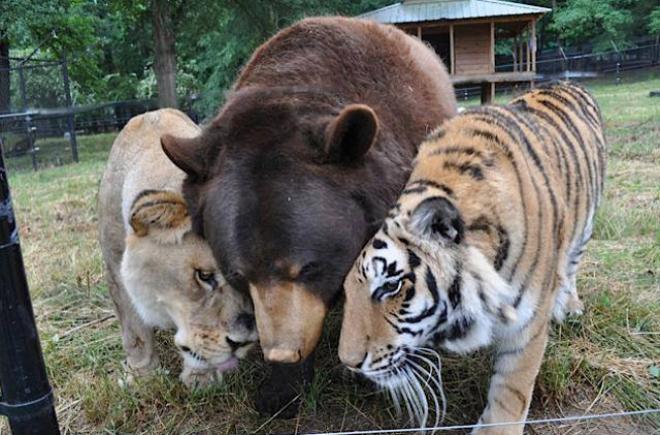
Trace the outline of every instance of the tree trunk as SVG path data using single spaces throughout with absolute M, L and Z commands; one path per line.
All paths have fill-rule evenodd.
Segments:
M 10 65 L 9 58 L 9 42 L 8 35 L 0 28 L 0 113 L 5 113 L 10 111 L 10 73 L 9 69 Z
M 154 70 L 157 82 L 158 96 L 159 107 L 177 107 L 176 94 L 176 68 L 175 45 L 175 35 L 168 0 L 152 0 L 153 36 L 154 34 Z

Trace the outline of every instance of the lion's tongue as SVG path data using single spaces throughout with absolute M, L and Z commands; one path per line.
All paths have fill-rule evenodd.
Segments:
M 221 373 L 227 371 L 234 369 L 238 367 L 239 360 L 235 356 L 231 356 L 229 359 L 222 363 L 215 366 L 217 372 Z

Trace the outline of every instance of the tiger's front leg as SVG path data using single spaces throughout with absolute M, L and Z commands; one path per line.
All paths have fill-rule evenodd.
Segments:
M 534 321 L 520 333 L 498 344 L 496 348 L 494 367 L 488 395 L 488 403 L 479 420 L 480 424 L 524 421 L 526 419 L 532 396 L 536 377 L 539 371 L 548 337 L 548 326 L 547 319 L 539 319 Z M 475 428 L 472 433 L 482 435 L 506 435 L 523 434 L 524 424 Z

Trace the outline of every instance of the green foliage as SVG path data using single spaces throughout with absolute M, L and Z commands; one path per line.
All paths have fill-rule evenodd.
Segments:
M 153 33 L 150 0 L 0 0 L 0 36 L 8 36 L 13 55 L 28 55 L 39 47 L 38 56 L 57 58 L 67 53 L 74 100 L 78 104 L 138 98 L 150 98 L 155 96 Z M 177 95 L 201 94 L 196 107 L 206 115 L 212 115 L 224 100 L 224 95 L 255 48 L 280 29 L 305 16 L 328 14 L 354 15 L 393 3 L 393 0 L 229 0 L 222 2 L 207 0 L 192 2 L 169 0 L 176 41 Z M 650 34 L 660 34 L 660 7 L 655 0 L 513 0 L 555 9 L 538 24 L 540 48 L 549 47 L 559 42 L 563 45 L 579 45 L 593 43 L 596 50 L 625 47 L 638 37 Z M 35 94 L 48 103 L 56 104 L 56 92 L 61 92 L 56 77 L 43 74 L 31 79 Z M 16 78 L 12 77 L 12 105 L 18 108 Z M 509 45 L 499 43 L 496 48 L 498 53 L 508 53 Z
M 630 45 L 634 40 L 647 34 L 647 28 L 653 33 L 654 19 L 660 29 L 660 12 L 652 13 L 654 7 L 658 10 L 657 3 L 652 0 L 567 0 L 554 11 L 550 29 L 558 34 L 563 42 L 570 45 L 579 45 L 591 42 L 596 50 L 611 50 L 615 44 L 619 49 Z
M 598 48 L 611 48 L 611 41 L 618 43 L 625 42 L 627 30 L 632 26 L 633 16 L 629 6 L 630 1 L 610 0 L 568 0 L 566 4 L 555 12 L 553 26 L 566 41 L 575 45 L 586 40 L 592 40 Z
M 660 33 L 660 6 L 656 6 L 652 13 L 650 14 L 649 19 L 649 23 L 648 27 L 649 31 L 650 32 L 655 35 L 659 35 Z
M 240 68 L 249 58 L 254 49 L 280 29 L 305 16 L 335 14 L 351 16 L 392 3 L 390 0 L 362 0 L 356 1 L 334 0 L 233 0 L 226 2 L 204 2 L 209 4 L 203 6 L 205 13 L 200 15 L 197 8 L 189 10 L 184 18 L 185 28 L 208 29 L 204 32 L 182 32 L 177 41 L 177 51 L 184 59 L 197 59 L 197 77 L 202 83 L 202 97 L 197 106 L 205 115 L 211 115 L 223 101 L 225 92 L 234 80 Z M 214 15 L 217 17 L 215 21 L 210 18 Z

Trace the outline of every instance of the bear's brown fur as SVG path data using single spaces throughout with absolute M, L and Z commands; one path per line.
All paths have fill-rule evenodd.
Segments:
M 297 364 L 312 354 L 318 340 L 327 308 L 340 292 L 342 280 L 365 241 L 373 234 L 405 182 L 418 145 L 430 131 L 457 111 L 454 93 L 444 66 L 429 47 L 394 27 L 356 19 L 331 17 L 305 19 L 278 33 L 257 50 L 240 75 L 222 110 L 197 139 L 179 139 L 166 135 L 162 140 L 165 153 L 189 175 L 184 189 L 197 231 L 206 236 L 231 284 L 250 292 L 253 298 L 261 344 L 267 361 Z M 276 411 L 292 397 L 290 393 L 282 394 L 261 409 Z

